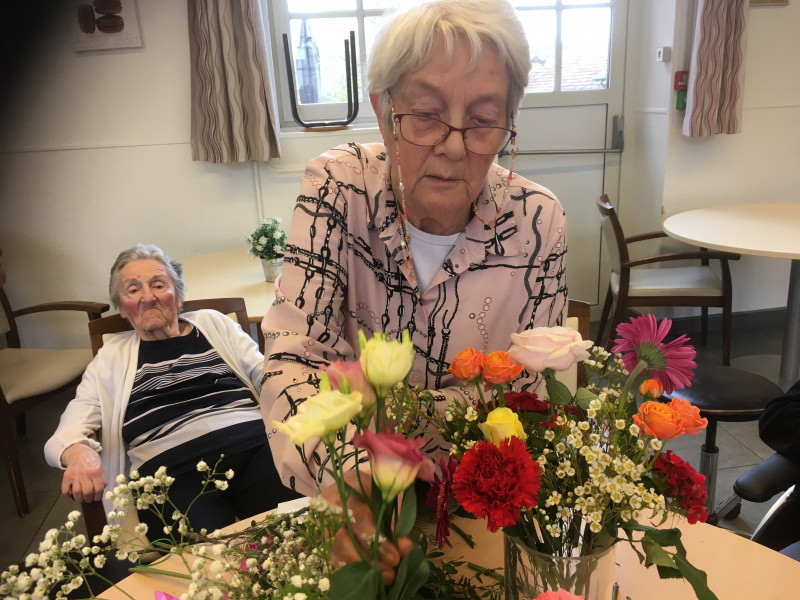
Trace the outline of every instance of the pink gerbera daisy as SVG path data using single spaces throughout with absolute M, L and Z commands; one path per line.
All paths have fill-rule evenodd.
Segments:
M 693 371 L 697 366 L 694 361 L 696 354 L 695 349 L 686 343 L 690 340 L 685 334 L 664 345 L 663 341 L 671 327 L 672 320 L 665 318 L 659 324 L 653 314 L 647 314 L 640 317 L 631 318 L 630 323 L 622 323 L 618 326 L 616 344 L 611 350 L 616 353 L 621 353 L 624 366 L 630 373 L 640 361 L 645 363 L 651 377 L 661 383 L 667 393 L 689 385 L 693 378 Z

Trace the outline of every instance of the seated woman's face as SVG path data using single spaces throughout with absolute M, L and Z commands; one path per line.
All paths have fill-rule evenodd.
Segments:
M 174 282 L 163 264 L 157 260 L 145 259 L 132 261 L 122 268 L 119 279 L 120 315 L 129 320 L 134 329 L 141 339 L 146 340 L 161 339 L 178 335 L 178 320 L 179 310 Z

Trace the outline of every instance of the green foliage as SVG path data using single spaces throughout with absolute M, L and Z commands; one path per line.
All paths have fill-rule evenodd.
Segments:
M 248 251 L 252 255 L 264 260 L 268 260 L 277 258 L 283 255 L 286 243 L 287 235 L 281 226 L 281 220 L 279 217 L 263 219 L 255 231 L 245 239 L 249 245 Z

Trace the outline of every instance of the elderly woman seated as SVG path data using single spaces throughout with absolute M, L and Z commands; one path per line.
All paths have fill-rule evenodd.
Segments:
M 227 490 L 206 493 L 192 504 L 188 517 L 194 529 L 214 529 L 274 507 L 278 502 L 298 496 L 283 486 L 274 467 L 258 403 L 263 357 L 253 339 L 229 318 L 211 309 L 179 314 L 185 296 L 181 264 L 170 260 L 159 247 L 139 244 L 119 254 L 112 268 L 109 289 L 112 302 L 134 329 L 107 342 L 88 367 L 55 432 L 44 447 L 48 464 L 65 469 L 61 492 L 82 503 L 101 499 L 108 481 L 137 469 L 141 476 L 154 474 L 161 465 L 176 479 L 170 490 L 170 500 L 184 513 L 200 491 L 205 473 L 197 471 L 197 464 L 201 459 L 212 466 L 224 454 L 219 469 L 235 471 Z M 139 519 L 159 531 L 164 525 L 151 511 L 140 511 Z M 91 436 L 102 427 L 102 445 Z

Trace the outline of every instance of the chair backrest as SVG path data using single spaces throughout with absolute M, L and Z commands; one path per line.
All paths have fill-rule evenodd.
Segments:
M 10 304 L 6 295 L 2 288 L 0 288 L 0 306 L 3 308 L 0 311 L 0 335 L 7 335 L 7 347 L 12 347 L 9 338 L 13 336 L 16 331 L 16 329 Z
M 234 314 L 237 321 L 244 331 L 250 335 L 250 326 L 244 299 L 239 297 L 237 298 L 219 298 L 188 300 L 184 301 L 182 312 L 189 312 L 202 309 L 212 309 L 226 315 Z M 133 329 L 128 320 L 116 314 L 89 322 L 89 331 L 92 351 L 95 356 L 104 343 L 103 335 L 129 331 Z
M 570 299 L 568 302 L 568 314 L 564 326 L 569 327 L 576 330 L 580 333 L 583 340 L 591 340 L 589 331 L 590 327 L 590 305 L 586 302 Z M 557 379 L 566 385 L 573 394 L 578 387 L 583 386 L 587 383 L 585 371 L 582 362 L 574 365 L 565 371 L 558 372 L 556 375 Z
M 609 257 L 611 264 L 612 271 L 616 273 L 620 273 L 622 269 L 622 265 L 628 262 L 629 256 L 627 245 L 623 231 L 617 215 L 607 195 L 604 194 L 595 201 L 602 217 L 602 229 L 609 252 Z

